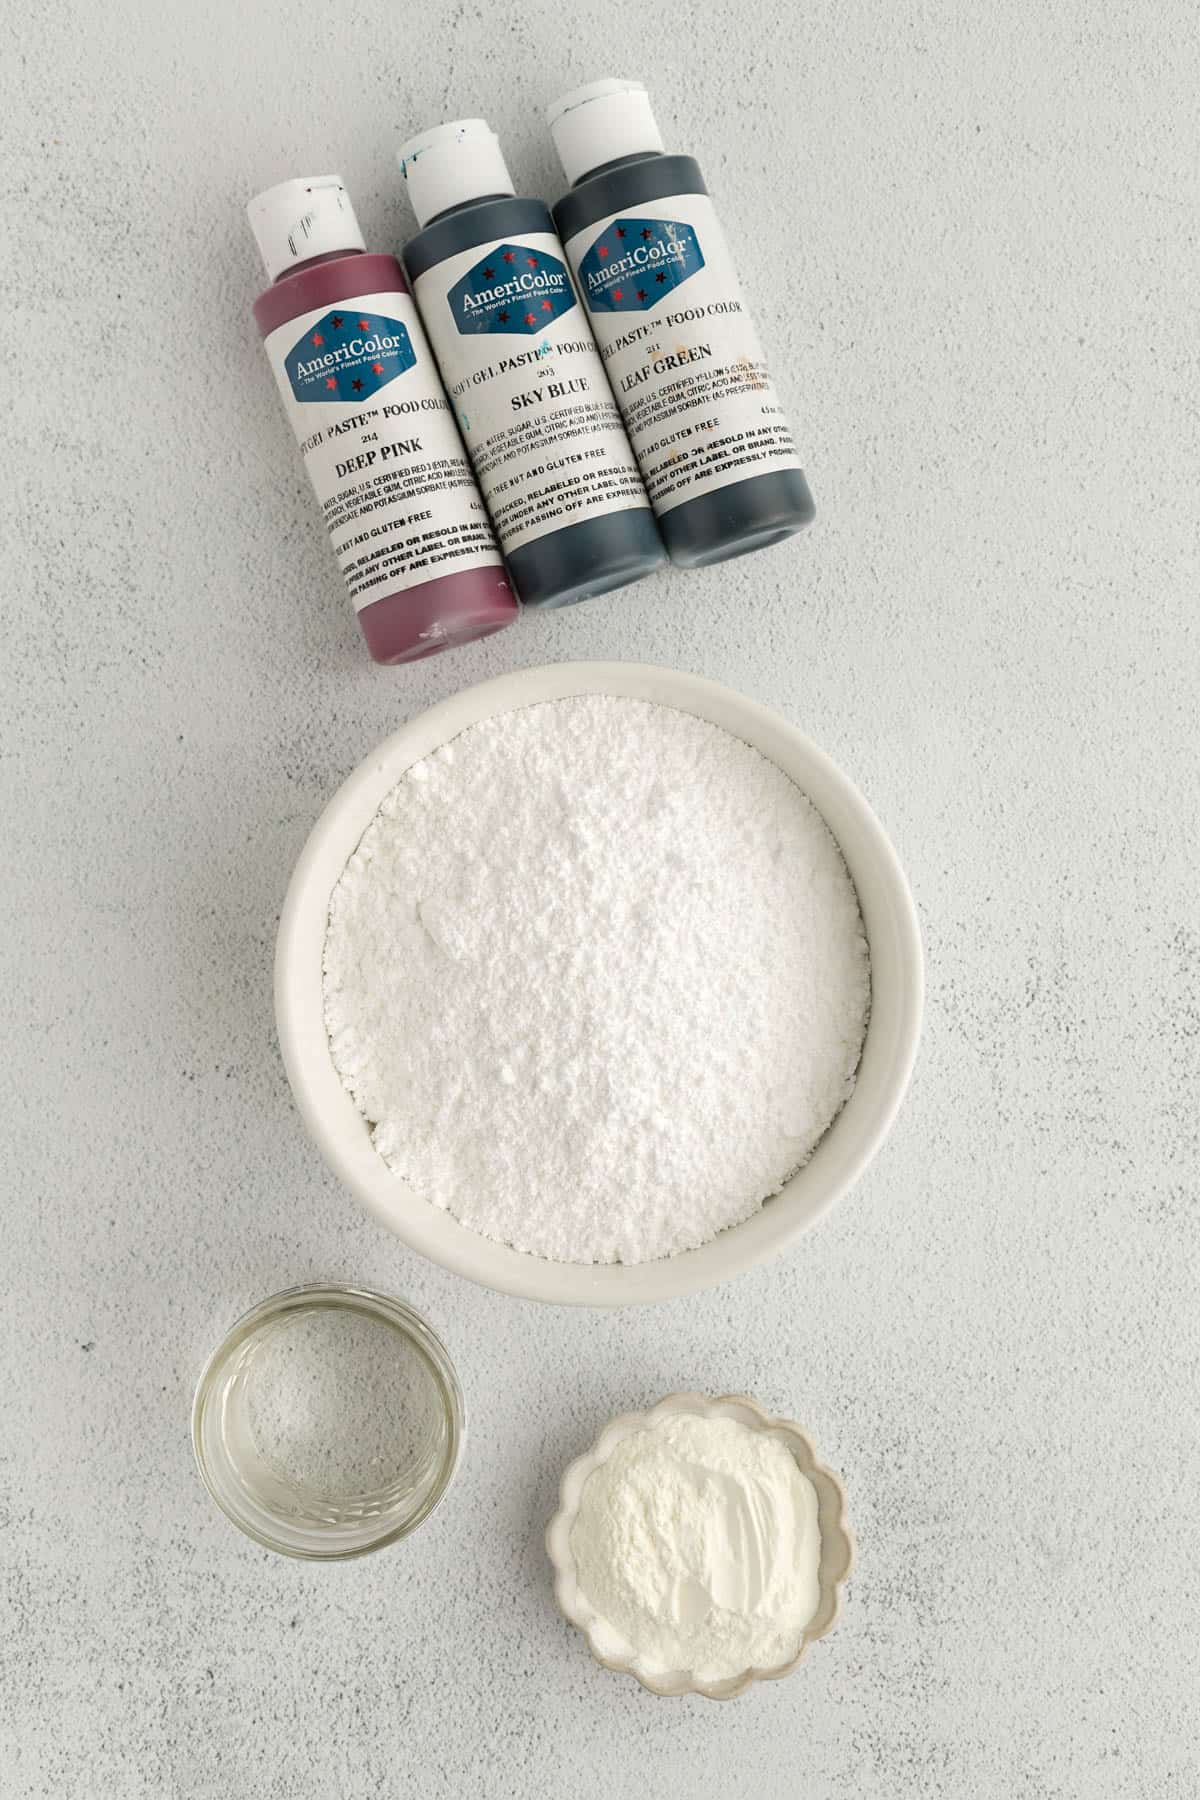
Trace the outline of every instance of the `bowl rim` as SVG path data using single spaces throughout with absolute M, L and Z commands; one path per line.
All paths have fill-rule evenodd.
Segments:
M 915 905 L 895 851 L 862 793 L 829 756 L 781 715 L 722 684 L 657 665 L 570 661 L 523 669 L 474 685 L 415 715 L 361 760 L 323 808 L 296 862 L 283 904 L 276 941 L 274 992 L 277 1032 L 283 1061 L 301 1119 L 330 1170 L 401 1241 L 453 1272 L 515 1297 L 561 1304 L 615 1306 L 672 1298 L 710 1287 L 782 1252 L 828 1211 L 865 1170 L 890 1130 L 908 1085 L 919 1041 L 924 991 L 923 955 Z M 481 1236 L 404 1184 L 373 1149 L 367 1126 L 332 1064 L 324 1023 L 321 964 L 331 888 L 384 798 L 409 767 L 484 719 L 533 704 L 585 694 L 644 700 L 704 718 L 761 751 L 806 792 L 830 825 L 855 883 L 871 953 L 872 1005 L 856 1088 L 806 1164 L 755 1213 L 702 1246 L 647 1263 L 590 1265 L 551 1262 Z M 864 892 L 863 871 L 867 872 L 886 956 L 881 959 Z M 887 1044 L 882 1043 L 880 982 L 886 973 Z M 861 1076 L 873 1057 L 873 1093 L 867 1097 Z
M 781 1679 L 795 1671 L 809 1647 L 832 1630 L 841 1610 L 842 1590 L 854 1567 L 855 1543 L 845 1518 L 845 1494 L 839 1477 L 819 1461 L 809 1436 L 794 1420 L 774 1416 L 747 1394 L 732 1394 L 710 1397 L 694 1391 L 669 1394 L 645 1411 L 621 1414 L 609 1421 L 589 1449 L 568 1464 L 560 1481 L 559 1506 L 545 1529 L 546 1551 L 554 1570 L 554 1595 L 562 1616 L 582 1633 L 594 1659 L 612 1673 L 632 1675 L 644 1688 L 662 1699 L 692 1694 L 715 1701 L 733 1700 L 756 1682 Z M 817 1493 L 820 1542 L 817 1606 L 794 1656 L 768 1668 L 752 1666 L 719 1681 L 698 1681 L 688 1669 L 657 1673 L 639 1668 L 635 1658 L 610 1657 L 598 1647 L 594 1632 L 599 1617 L 580 1593 L 570 1538 L 585 1483 L 624 1438 L 667 1417 L 730 1418 L 784 1442 Z

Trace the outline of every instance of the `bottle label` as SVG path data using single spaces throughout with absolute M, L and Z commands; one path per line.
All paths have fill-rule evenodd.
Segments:
M 587 319 L 553 233 L 531 233 L 518 240 L 504 240 L 448 258 L 418 277 L 413 288 L 494 523 L 505 552 L 582 520 L 649 504 Z
M 635 212 L 616 214 L 573 235 L 566 248 L 655 511 L 660 514 L 696 497 L 759 474 L 802 468 L 796 445 L 768 373 L 763 352 L 709 196 L 686 194 L 648 203 Z
M 304 314 L 275 329 L 264 343 L 354 605 L 359 610 L 392 593 L 444 576 L 501 563 L 498 549 L 410 295 L 394 291 L 365 295 Z

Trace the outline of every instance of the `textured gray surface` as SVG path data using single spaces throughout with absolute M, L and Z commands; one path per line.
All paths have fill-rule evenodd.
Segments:
M 641 5 L 311 13 L 297 6 L 92 5 L 29 20 L 3 46 L 10 250 L 2 268 L 10 432 L 4 724 L 5 1211 L 0 1322 L 0 1790 L 6 1798 L 445 1796 L 1192 1796 L 1200 1786 L 1196 1733 L 1198 1570 L 1200 920 L 1197 916 L 1197 46 L 1191 5 L 816 6 L 786 26 L 762 3 L 652 15 Z M 909 1104 L 870 1177 L 794 1255 L 705 1297 L 619 1316 L 543 1310 L 476 1290 L 405 1253 L 343 1197 L 299 1132 L 272 1037 L 269 958 L 288 870 L 320 805 L 363 752 L 413 711 L 470 681 L 524 663 L 589 656 L 657 660 L 727 680 L 799 721 L 861 781 L 907 862 L 927 934 L 930 988 L 925 1044 Z M 363 655 L 247 314 L 257 274 L 240 207 L 248 191 L 288 173 L 340 167 L 381 247 L 407 229 L 389 150 L 408 126 L 485 108 L 530 188 L 555 185 L 540 102 L 614 62 L 650 82 L 673 144 L 698 152 L 731 227 L 823 514 L 806 539 L 721 571 L 668 578 L 396 674 Z M 596 1669 L 553 1611 L 540 1537 L 558 1471 L 612 1411 L 687 1385 L 744 1389 L 801 1419 L 846 1483 L 861 1553 L 843 1624 L 796 1677 L 725 1708 L 660 1702 Z M 424 1308 L 455 1354 L 470 1406 L 469 1454 L 448 1505 L 411 1544 L 346 1568 L 291 1565 L 244 1543 L 211 1509 L 191 1469 L 187 1408 L 201 1359 L 239 1309 L 272 1288 L 317 1274 L 373 1281 Z

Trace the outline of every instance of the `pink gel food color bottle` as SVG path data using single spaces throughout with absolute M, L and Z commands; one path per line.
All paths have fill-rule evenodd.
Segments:
M 517 608 L 490 523 L 401 268 L 391 255 L 368 254 L 349 199 L 338 176 L 284 181 L 249 202 L 249 219 L 272 284 L 254 304 L 254 314 L 371 655 L 387 665 L 411 661 L 500 629 L 516 618 Z

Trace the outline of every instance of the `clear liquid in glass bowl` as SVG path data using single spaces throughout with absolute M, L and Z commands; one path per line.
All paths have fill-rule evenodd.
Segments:
M 216 1502 L 241 1529 L 268 1547 L 295 1556 L 323 1559 L 353 1556 L 394 1541 L 428 1517 L 449 1486 L 461 1444 L 463 1423 L 461 1392 L 444 1348 L 425 1322 L 402 1302 L 363 1290 L 334 1286 L 295 1288 L 265 1301 L 240 1320 L 216 1351 L 199 1382 L 193 1414 L 193 1439 L 200 1470 Z

